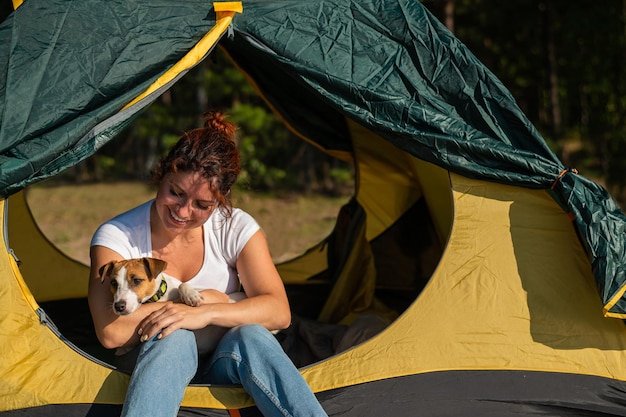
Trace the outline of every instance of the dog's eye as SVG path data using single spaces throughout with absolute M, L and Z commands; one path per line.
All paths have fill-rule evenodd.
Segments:
M 132 279 L 133 285 L 137 286 L 141 284 L 143 280 L 138 278 L 134 278 Z
M 117 289 L 118 286 L 118 282 L 115 280 L 111 280 L 111 287 L 112 285 L 113 289 Z

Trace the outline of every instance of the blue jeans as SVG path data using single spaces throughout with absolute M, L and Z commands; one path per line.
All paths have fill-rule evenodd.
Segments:
M 162 339 L 154 338 L 141 344 L 136 351 L 137 361 L 132 374 L 121 417 L 176 417 L 186 387 L 190 382 L 223 385 L 241 385 L 254 400 L 264 417 L 322 417 L 327 416 L 303 378 L 272 334 L 260 325 L 242 325 L 229 330 L 220 342 L 208 360 L 199 364 L 194 333 L 186 330 L 179 330 Z

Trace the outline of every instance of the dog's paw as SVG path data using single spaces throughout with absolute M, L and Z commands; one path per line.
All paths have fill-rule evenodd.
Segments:
M 196 290 L 189 285 L 183 282 L 178 288 L 181 301 L 190 306 L 194 306 L 195 307 L 201 305 L 203 301 L 202 295 Z

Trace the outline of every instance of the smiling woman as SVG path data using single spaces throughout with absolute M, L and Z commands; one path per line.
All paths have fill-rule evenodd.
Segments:
M 311 390 L 277 340 L 269 331 L 286 329 L 291 323 L 291 310 L 284 285 L 271 257 L 266 238 L 256 221 L 247 213 L 231 206 L 230 191 L 240 171 L 239 156 L 236 143 L 236 127 L 220 112 L 208 112 L 204 126 L 184 133 L 155 169 L 154 179 L 158 184 L 156 198 L 117 216 L 97 229 L 91 241 L 91 270 L 88 288 L 88 302 L 97 336 L 104 347 L 121 349 L 117 362 L 120 369 L 133 369 L 121 416 L 143 413 L 158 416 L 176 415 L 187 386 L 192 379 L 199 383 L 242 385 L 265 416 L 283 416 L 286 410 L 293 416 L 326 415 Z M 201 301 L 192 305 L 176 302 L 142 304 L 132 314 L 118 315 L 112 310 L 111 277 L 102 275 L 103 268 L 113 262 L 149 257 L 166 262 L 164 272 L 201 293 Z M 200 352 L 194 331 L 217 327 L 227 329 L 211 353 Z M 243 288 L 247 297 L 232 304 L 229 296 Z M 153 400 L 154 386 L 164 388 L 157 405 Z M 167 372 L 163 372 L 162 363 L 177 364 Z

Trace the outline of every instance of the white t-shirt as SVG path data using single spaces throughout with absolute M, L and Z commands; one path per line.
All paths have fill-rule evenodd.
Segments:
M 234 207 L 231 218 L 226 217 L 221 210 L 214 211 L 203 226 L 205 251 L 203 264 L 197 275 L 186 283 L 199 290 L 208 289 L 214 289 L 228 294 L 239 291 L 240 284 L 236 269 L 236 262 L 240 253 L 252 235 L 260 229 L 258 223 L 247 213 Z M 150 208 L 154 200 L 151 200 L 108 221 L 99 227 L 92 238 L 91 246 L 97 245 L 106 247 L 116 252 L 126 259 L 145 257 L 152 257 L 152 250 L 150 230 Z

